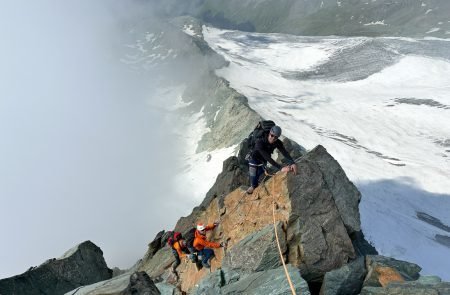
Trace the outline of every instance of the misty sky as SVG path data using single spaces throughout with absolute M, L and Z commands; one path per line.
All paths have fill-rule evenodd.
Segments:
M 117 28 L 121 18 L 130 16 L 133 9 L 131 1 L 63 1 L 51 0 L 29 1 L 0 1 L 0 229 L 0 278 L 19 274 L 49 258 L 61 256 L 66 250 L 86 240 L 91 240 L 102 249 L 109 267 L 127 268 L 144 255 L 148 244 L 160 229 L 169 229 L 182 214 L 190 213 L 191 206 L 172 208 L 183 197 L 172 194 L 175 137 L 169 133 L 170 124 L 165 113 L 150 107 L 154 89 L 149 89 L 148 77 L 136 75 L 122 67 L 113 53 L 120 40 Z

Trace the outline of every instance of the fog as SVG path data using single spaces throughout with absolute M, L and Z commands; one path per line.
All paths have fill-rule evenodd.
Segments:
M 91 240 L 102 249 L 109 267 L 128 268 L 144 255 L 148 244 L 160 229 L 170 229 L 179 217 L 190 210 L 190 202 L 172 193 L 175 162 L 174 150 L 179 144 L 171 132 L 170 116 L 160 108 L 153 108 L 152 95 L 158 92 L 150 86 L 149 76 L 136 73 L 121 65 L 115 53 L 116 47 L 121 43 L 120 28 L 122 20 L 132 18 L 136 11 L 151 13 L 131 1 L 64 1 L 50 0 L 28 1 L 0 1 L 0 189 L 0 279 L 22 273 L 32 266 L 39 265 L 47 259 L 61 256 L 66 250 L 86 240 Z

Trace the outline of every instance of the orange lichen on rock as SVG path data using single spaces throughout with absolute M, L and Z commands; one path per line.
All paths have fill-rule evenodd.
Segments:
M 378 279 L 380 283 L 383 287 L 385 287 L 391 282 L 402 282 L 406 281 L 404 279 L 398 271 L 392 268 L 379 266 L 375 269 L 379 276 Z

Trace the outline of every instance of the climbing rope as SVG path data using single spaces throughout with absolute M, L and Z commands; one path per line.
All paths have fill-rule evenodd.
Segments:
M 274 174 L 269 174 L 266 169 L 264 171 L 265 175 L 261 183 L 265 191 L 268 196 L 272 197 L 272 207 L 273 223 L 275 235 L 277 246 L 279 253 L 280 259 L 282 263 L 284 269 L 285 275 L 288 281 L 292 294 L 296 295 L 296 292 L 285 263 L 282 252 L 278 234 L 277 230 L 275 212 L 275 206 L 276 202 L 274 194 L 270 194 L 265 184 L 265 180 L 269 177 L 276 175 Z M 235 207 L 229 212 L 224 216 L 230 216 L 239 206 L 244 199 L 246 192 L 244 192 L 239 199 L 239 200 Z M 272 191 L 274 192 L 275 185 L 275 181 L 271 181 L 273 186 Z M 248 211 L 244 216 L 244 220 L 250 211 L 249 209 Z M 222 220 L 221 216 L 218 217 Z
M 284 261 L 283 255 L 280 244 L 277 230 L 275 212 L 275 199 L 274 195 L 269 193 L 266 187 L 264 181 L 263 183 L 263 187 L 264 187 L 267 194 L 272 197 L 272 205 L 273 223 L 275 234 L 278 249 L 280 257 L 280 259 L 283 265 L 284 271 L 293 295 L 296 295 L 295 289 L 287 269 L 286 265 Z M 273 186 L 272 191 L 274 191 L 275 186 L 275 181 L 272 181 Z

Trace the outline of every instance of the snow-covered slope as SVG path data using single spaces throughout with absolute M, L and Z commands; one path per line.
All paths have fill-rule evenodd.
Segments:
M 381 254 L 415 262 L 422 266 L 424 274 L 437 274 L 446 280 L 450 280 L 450 247 L 447 238 L 450 234 L 445 226 L 436 226 L 439 221 L 448 226 L 450 222 L 450 44 L 447 40 L 425 40 L 390 38 L 327 38 L 299 37 L 275 34 L 261 34 L 205 28 L 203 33 L 210 46 L 230 61 L 230 65 L 215 72 L 231 82 L 230 86 L 248 97 L 250 106 L 262 116 L 274 120 L 283 127 L 284 134 L 307 148 L 322 144 L 341 164 L 349 177 L 358 187 L 363 196 L 360 206 L 363 231 Z M 436 218 L 435 222 L 426 222 L 418 218 L 420 211 Z

